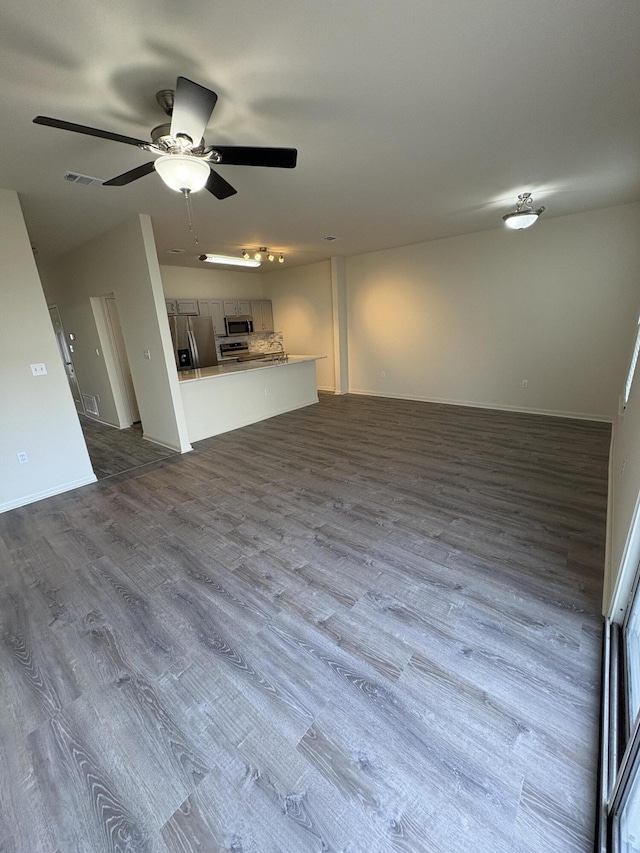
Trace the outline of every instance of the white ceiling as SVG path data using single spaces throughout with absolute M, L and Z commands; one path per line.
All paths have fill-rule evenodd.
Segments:
M 108 3 L 68 0 L 54 6 L 44 0 L 4 7 L 0 39 L 0 81 L 3 93 L 0 186 L 18 191 L 33 244 L 45 262 L 139 212 L 152 215 L 161 263 L 199 266 L 198 252 L 234 252 L 261 244 L 286 253 L 288 266 L 498 227 L 519 193 L 528 189 L 547 209 L 545 218 L 640 200 L 640 6 L 636 0 L 321 0 L 186 0 L 112 0 Z M 217 169 L 239 192 L 222 202 L 205 192 L 193 197 L 199 248 L 188 231 L 183 199 L 152 174 L 126 187 L 84 187 L 63 181 L 66 170 L 107 179 L 149 160 L 148 154 L 130 146 L 31 124 L 34 115 L 43 114 L 144 139 L 164 117 L 155 100 L 156 90 L 173 87 L 180 74 L 218 92 L 219 99 L 205 137 L 208 143 L 297 147 L 299 165 L 293 170 L 222 166 Z M 165 254 L 173 247 L 186 249 L 182 256 Z M 329 234 L 341 239 L 330 244 L 322 240 Z

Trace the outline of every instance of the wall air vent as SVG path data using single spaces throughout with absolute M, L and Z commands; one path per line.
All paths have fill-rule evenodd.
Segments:
M 105 182 L 101 179 L 76 173 L 68 172 L 64 176 L 64 180 L 72 183 L 81 184 L 87 186 L 101 185 Z
M 83 392 L 82 397 L 86 413 L 95 417 L 99 417 L 98 401 L 96 397 L 91 395 L 85 394 Z

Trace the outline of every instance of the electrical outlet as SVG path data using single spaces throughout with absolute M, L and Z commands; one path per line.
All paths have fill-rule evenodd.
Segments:
M 269 389 L 265 387 L 264 392 L 265 396 L 268 396 L 269 394 Z
M 527 379 L 523 379 L 522 382 L 522 388 L 524 389 L 528 388 L 528 381 Z
M 35 376 L 46 375 L 47 373 L 46 365 L 43 363 L 39 363 L 30 365 L 32 374 Z
M 28 457 L 26 452 L 18 452 L 17 455 L 18 460 L 20 464 L 24 464 L 28 463 Z
M 145 359 L 150 360 L 151 358 L 151 354 L 149 349 L 145 349 L 144 352 L 144 357 Z

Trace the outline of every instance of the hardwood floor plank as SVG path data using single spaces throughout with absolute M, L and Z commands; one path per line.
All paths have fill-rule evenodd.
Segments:
M 122 792 L 99 757 L 99 753 L 87 742 L 86 734 L 73 718 L 77 715 L 60 713 L 28 736 L 39 791 L 49 813 L 56 816 L 55 836 L 62 850 L 80 850 L 84 849 L 133 852 L 151 850 L 148 828 L 133 805 L 132 791 L 128 796 Z M 78 823 L 77 814 L 83 814 L 83 821 Z
M 543 791 L 535 788 L 525 782 L 512 847 L 513 853 L 519 852 L 553 853 L 560 849 L 569 853 L 584 853 L 592 848 L 592 833 L 584 828 L 576 819 L 570 804 L 566 804 L 550 797 Z

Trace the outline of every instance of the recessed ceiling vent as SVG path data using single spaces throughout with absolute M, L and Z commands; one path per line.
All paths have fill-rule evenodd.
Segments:
M 105 182 L 101 179 L 100 179 L 76 173 L 67 172 L 64 176 L 64 180 L 69 182 L 88 186 L 101 185 Z

